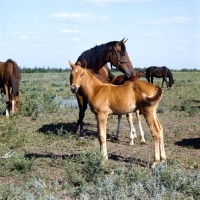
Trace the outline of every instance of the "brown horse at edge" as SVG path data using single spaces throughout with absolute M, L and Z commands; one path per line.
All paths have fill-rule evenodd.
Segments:
M 6 96 L 6 117 L 9 117 L 10 110 L 13 114 L 14 113 L 18 110 L 20 106 L 19 93 L 19 85 L 21 77 L 20 70 L 16 62 L 10 59 L 9 59 L 5 62 L 0 62 L 0 86 L 1 90 Z
M 100 147 L 101 153 L 104 159 L 108 159 L 107 149 L 106 144 L 106 127 L 108 115 L 119 115 L 130 113 L 135 111 L 138 109 L 144 116 L 149 126 L 154 142 L 154 161 L 151 167 L 154 168 L 157 163 L 161 161 L 166 161 L 165 148 L 164 150 L 163 128 L 157 116 L 156 112 L 157 108 L 162 96 L 162 90 L 160 87 L 147 82 L 135 79 L 128 81 L 123 85 L 118 86 L 111 84 L 104 84 L 93 75 L 90 71 L 86 69 L 87 63 L 84 59 L 82 63 L 74 64 L 70 62 L 69 63 L 72 69 L 70 74 L 71 78 L 71 90 L 73 93 L 77 93 L 79 88 L 81 88 L 81 90 L 88 99 L 89 105 L 90 103 L 91 110 L 95 115 L 97 120 L 98 134 L 98 138 L 100 143 Z M 109 93 L 111 95 L 106 95 Z

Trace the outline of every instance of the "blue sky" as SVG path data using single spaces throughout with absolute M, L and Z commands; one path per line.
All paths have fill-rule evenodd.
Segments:
M 16 61 L 20 67 L 44 67 L 69 68 L 68 60 L 75 62 L 78 57 L 82 52 L 95 46 L 112 41 L 118 41 L 124 38 L 128 38 L 126 45 L 130 59 L 134 67 L 162 66 L 164 65 L 171 69 L 180 69 L 184 68 L 191 69 L 195 68 L 200 69 L 200 0 L 0 0 L 0 60 L 5 61 L 10 58 Z

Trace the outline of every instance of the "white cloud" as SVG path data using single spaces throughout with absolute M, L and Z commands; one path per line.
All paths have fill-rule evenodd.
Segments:
M 78 33 L 80 31 L 74 30 L 67 29 L 60 31 L 64 34 L 67 34 L 70 33 L 68 34 L 73 33 Z
M 176 16 L 176 17 L 169 19 L 156 19 L 141 21 L 136 22 L 139 24 L 154 25 L 172 24 L 184 24 L 189 22 L 193 20 L 192 18 L 186 17 Z
M 86 3 L 88 3 L 98 6 L 104 6 L 109 3 L 126 3 L 141 2 L 149 2 L 154 0 L 85 0 Z
M 51 18 L 56 19 L 64 20 L 69 21 L 71 21 L 77 23 L 85 23 L 99 21 L 106 21 L 107 19 L 107 17 L 105 16 L 98 16 L 91 13 L 54 13 L 56 14 L 51 14 Z
M 186 47 L 182 46 L 177 46 L 176 49 L 177 50 L 183 51 L 187 49 Z
M 80 41 L 80 39 L 76 37 L 74 37 L 69 40 L 73 41 Z
M 19 39 L 28 39 L 28 36 L 20 36 Z

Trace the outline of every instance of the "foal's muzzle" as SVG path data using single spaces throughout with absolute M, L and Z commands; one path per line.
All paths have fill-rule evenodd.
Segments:
M 78 88 L 77 85 L 73 85 L 71 86 L 71 90 L 73 93 L 77 93 L 78 92 Z

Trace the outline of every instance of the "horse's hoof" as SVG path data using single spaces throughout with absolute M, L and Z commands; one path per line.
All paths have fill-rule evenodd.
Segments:
M 82 141 L 83 139 L 84 141 L 84 137 L 79 137 L 78 139 Z
M 113 137 L 114 142 L 115 141 L 118 141 L 118 137 Z

